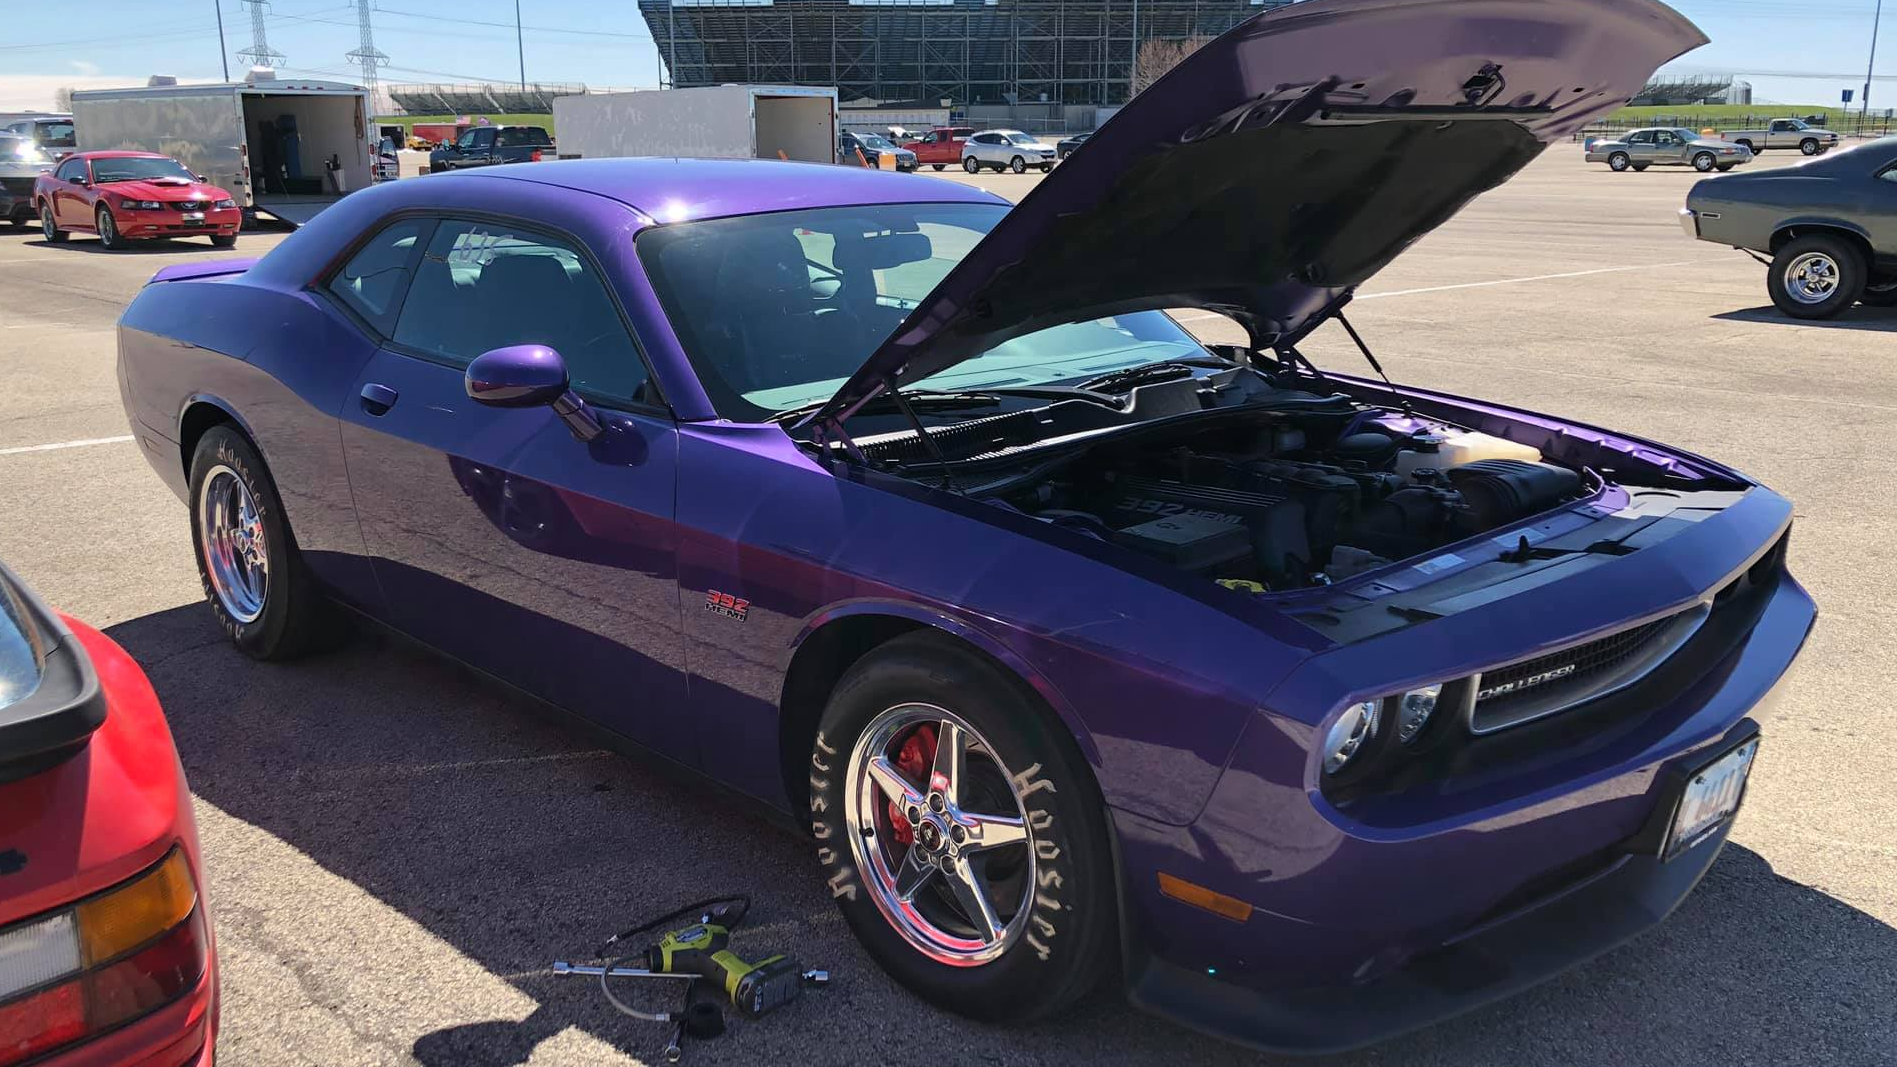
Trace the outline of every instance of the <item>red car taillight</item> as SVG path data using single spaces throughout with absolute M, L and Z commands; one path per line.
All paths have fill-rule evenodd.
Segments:
M 536 148 L 531 154 L 530 161 L 534 162 L 538 162 L 542 161 L 542 155 L 541 150 Z
M 175 848 L 163 861 L 140 876 L 71 907 L 0 930 L 0 1067 L 10 1067 L 114 1028 L 164 1006 L 196 987 L 208 965 L 208 940 L 194 882 L 182 852 Z

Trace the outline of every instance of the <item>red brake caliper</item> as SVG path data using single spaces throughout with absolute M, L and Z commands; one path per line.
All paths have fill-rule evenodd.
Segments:
M 895 764 L 898 771 L 912 783 L 928 781 L 938 745 L 935 726 L 926 724 L 917 727 L 904 742 L 898 752 Z M 895 840 L 906 846 L 913 842 L 913 829 L 897 799 L 892 797 L 886 802 Z

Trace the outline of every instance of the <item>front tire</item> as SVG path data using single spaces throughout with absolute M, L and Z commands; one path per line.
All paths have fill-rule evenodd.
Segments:
M 1011 1022 L 1046 1016 L 1074 1002 L 1098 984 L 1114 945 L 1114 882 L 1103 803 L 1089 769 L 1063 725 L 1015 678 L 972 650 L 930 631 L 893 640 L 854 665 L 831 695 L 813 748 L 810 781 L 812 825 L 828 886 L 852 931 L 884 969 L 929 1004 L 986 1021 Z
M 1631 168 L 1631 160 L 1629 155 L 1623 152 L 1616 152 L 1609 155 L 1608 162 L 1609 169 L 1615 172 L 1625 172 Z
M 63 243 L 67 241 L 70 235 L 65 231 L 59 229 L 54 219 L 50 205 L 42 204 L 40 211 L 42 234 L 45 240 L 50 243 Z
M 123 250 L 129 244 L 117 228 L 114 217 L 108 208 L 102 205 L 96 210 L 95 217 L 96 231 L 102 246 L 109 250 Z
M 1020 156 L 1015 156 L 1010 160 L 1009 169 L 1016 174 L 1021 174 L 1025 172 L 1026 168 L 1026 164 L 1024 158 Z
M 1799 148 L 1802 154 L 1806 156 L 1815 156 L 1820 153 L 1821 147 L 1818 141 L 1813 138 L 1806 138 L 1800 142 Z
M 1717 165 L 1717 158 L 1710 152 L 1702 152 L 1694 155 L 1692 162 L 1694 169 L 1702 173 L 1712 172 Z
M 234 247 L 237 242 L 237 234 L 215 234 L 210 236 L 210 242 L 214 247 L 224 249 Z
M 1731 172 L 1737 164 L 1735 163 L 1726 163 L 1718 165 L 1717 170 L 1721 173 Z
M 260 660 L 290 659 L 328 645 L 342 632 L 335 609 L 316 587 L 302 560 L 282 508 L 281 499 L 259 453 L 243 435 L 227 425 L 207 430 L 194 451 L 189 482 L 192 538 L 202 586 L 217 621 L 238 649 Z
M 1768 288 L 1774 304 L 1788 316 L 1806 320 L 1826 319 L 1836 316 L 1857 300 L 1866 289 L 1867 273 L 1864 258 L 1857 248 L 1843 239 L 1826 234 L 1816 234 L 1795 239 L 1787 243 L 1775 256 L 1768 273 Z
M 1884 275 L 1871 280 L 1858 298 L 1860 303 L 1873 307 L 1897 307 L 1897 275 Z

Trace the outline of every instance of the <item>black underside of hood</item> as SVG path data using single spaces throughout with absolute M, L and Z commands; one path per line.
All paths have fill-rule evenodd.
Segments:
M 816 417 L 841 418 L 884 389 L 913 383 L 1019 336 L 1062 323 L 1152 308 L 1195 307 L 1228 314 L 1246 327 L 1255 347 L 1288 343 L 1321 323 L 1358 285 L 1480 193 L 1505 181 L 1551 143 L 1624 104 L 1660 64 L 1706 40 L 1691 24 L 1655 0 L 1308 0 L 1253 17 L 1197 51 L 1134 99 L 1048 176 L 939 283 Z

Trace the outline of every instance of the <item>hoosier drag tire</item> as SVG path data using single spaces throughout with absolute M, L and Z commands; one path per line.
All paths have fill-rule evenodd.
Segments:
M 1091 773 L 1066 729 L 1020 681 L 972 650 L 925 631 L 893 640 L 853 665 L 831 695 L 812 751 L 809 788 L 813 833 L 825 879 L 847 923 L 879 965 L 930 1005 L 992 1022 L 1021 1021 L 1057 1012 L 1094 988 L 1115 948 L 1115 894 L 1103 802 Z
M 300 556 L 283 510 L 281 499 L 260 455 L 246 438 L 230 426 L 217 426 L 204 433 L 193 454 L 189 484 L 192 540 L 202 586 L 218 623 L 238 649 L 259 660 L 290 659 L 332 644 L 342 631 L 337 611 L 316 586 Z

